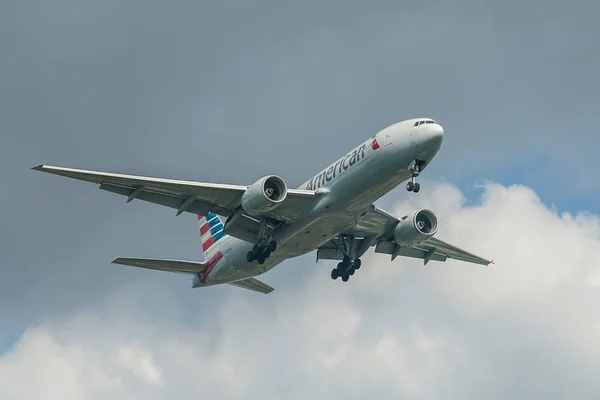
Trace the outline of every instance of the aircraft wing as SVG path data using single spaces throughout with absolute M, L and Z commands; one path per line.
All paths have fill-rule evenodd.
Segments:
M 445 261 L 448 259 L 452 259 L 486 266 L 493 263 L 493 261 L 488 260 L 437 239 L 434 237 L 429 239 L 425 242 L 417 246 L 400 248 L 395 243 L 388 241 L 380 241 L 375 246 L 375 253 L 390 254 L 393 261 L 397 256 L 402 256 L 414 258 L 423 259 L 425 266 L 430 260 L 439 261 Z
M 255 278 L 249 278 L 238 281 L 232 282 L 228 284 L 238 287 L 257 292 L 264 294 L 267 294 L 275 290 L 274 288 Z
M 393 241 L 391 233 L 399 221 L 399 219 L 375 206 L 360 217 L 356 225 L 342 233 L 361 238 L 357 244 L 360 256 L 370 246 L 375 246 L 375 253 L 390 254 L 392 260 L 399 256 L 423 259 L 425 264 L 432 260 L 437 261 L 444 261 L 451 259 L 482 265 L 488 265 L 494 262 L 468 252 L 434 237 L 417 246 L 409 247 L 399 247 Z M 317 254 L 318 259 L 328 259 L 341 260 L 343 256 L 340 245 L 341 239 L 337 238 L 320 247 Z
M 98 184 L 100 189 L 122 195 L 127 197 L 127 202 L 137 199 L 172 208 L 177 210 L 177 216 L 184 212 L 205 215 L 210 212 L 227 217 L 233 213 L 240 205 L 242 196 L 248 187 L 239 185 L 218 184 L 147 177 L 76 169 L 44 165 L 39 165 L 32 168 L 35 170 Z M 316 192 L 306 190 L 288 189 L 288 195 L 281 205 L 265 216 L 271 220 L 271 227 L 282 221 L 292 221 L 302 216 L 312 208 L 317 198 Z M 241 218 L 235 219 L 240 228 L 226 232 L 244 240 L 254 239 L 259 231 L 260 221 L 252 216 L 242 213 Z

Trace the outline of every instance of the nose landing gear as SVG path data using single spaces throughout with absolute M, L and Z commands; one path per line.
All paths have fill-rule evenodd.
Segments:
M 407 191 L 411 191 L 415 193 L 418 193 L 420 189 L 420 185 L 416 180 L 424 166 L 425 162 L 417 160 L 416 159 L 413 165 L 410 170 L 411 172 L 411 176 L 410 180 L 407 184 L 406 187 Z
M 420 189 L 420 184 L 417 182 L 415 182 L 415 178 L 413 177 L 412 176 L 411 181 L 408 182 L 406 186 L 407 191 L 411 191 L 415 193 L 418 193 Z

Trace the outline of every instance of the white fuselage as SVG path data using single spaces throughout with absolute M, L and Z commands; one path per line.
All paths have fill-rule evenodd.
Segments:
M 435 156 L 439 150 L 443 140 L 443 129 L 439 124 L 431 123 L 414 126 L 415 122 L 427 119 L 421 118 L 403 121 L 387 127 L 352 150 L 299 187 L 299 189 L 320 190 L 325 192 L 316 206 L 300 219 L 275 231 L 273 238 L 277 243 L 277 250 L 261 265 L 255 262 L 248 262 L 246 256 L 253 244 L 230 236 L 223 238 L 220 244 L 223 257 L 209 274 L 204 284 L 194 275 L 193 287 L 212 285 L 234 281 L 259 275 L 271 269 L 287 259 L 309 253 L 333 238 L 340 232 L 356 224 L 357 218 L 378 199 L 412 176 L 410 168 L 416 159 L 428 164 Z

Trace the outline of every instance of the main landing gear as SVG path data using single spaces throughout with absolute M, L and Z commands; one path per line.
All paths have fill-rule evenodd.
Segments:
M 424 164 L 424 162 L 416 160 L 415 161 L 413 165 L 410 170 L 411 172 L 411 176 L 410 180 L 407 184 L 406 187 L 407 191 L 411 191 L 415 193 L 418 193 L 420 189 L 420 185 L 416 180 L 420 173 Z
M 331 278 L 334 280 L 341 278 L 343 282 L 347 282 L 352 275 L 361 267 L 361 262 L 360 258 L 367 250 L 370 246 L 372 240 L 368 238 L 365 238 L 358 240 L 352 235 L 343 235 L 337 239 L 341 239 L 341 245 L 339 241 L 334 243 L 337 248 L 343 255 L 343 260 L 339 262 L 336 268 L 332 269 L 331 274 Z
M 271 239 L 273 232 L 267 234 L 267 221 L 265 218 L 261 223 L 259 229 L 257 237 L 258 243 L 254 245 L 252 249 L 247 254 L 247 260 L 250 264 L 256 259 L 260 265 L 264 264 L 265 260 L 269 258 L 271 254 L 276 250 L 277 246 L 276 242 Z
M 275 241 L 271 240 L 267 244 L 266 241 L 262 241 L 257 244 L 253 246 L 252 250 L 247 253 L 247 261 L 250 262 L 257 260 L 260 265 L 264 264 L 265 260 L 269 258 L 271 254 L 275 251 L 277 246 Z
M 361 259 L 356 259 L 352 262 L 349 256 L 344 256 L 344 260 L 337 264 L 337 268 L 332 269 L 331 274 L 331 278 L 335 280 L 339 277 L 341 277 L 342 281 L 347 282 L 350 276 L 354 274 L 356 270 L 360 269 L 361 263 Z

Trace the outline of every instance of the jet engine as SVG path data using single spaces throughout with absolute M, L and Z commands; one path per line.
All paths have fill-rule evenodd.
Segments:
M 283 202 L 287 195 L 287 186 L 283 179 L 274 175 L 270 175 L 262 178 L 250 186 L 243 194 L 241 200 L 241 206 L 245 212 L 253 216 L 260 216 L 276 208 Z
M 436 233 L 438 228 L 437 217 L 432 211 L 425 209 L 420 209 L 404 217 L 396 226 L 394 230 L 394 239 L 399 246 L 405 247 L 409 247 L 417 245 L 426 241 Z

